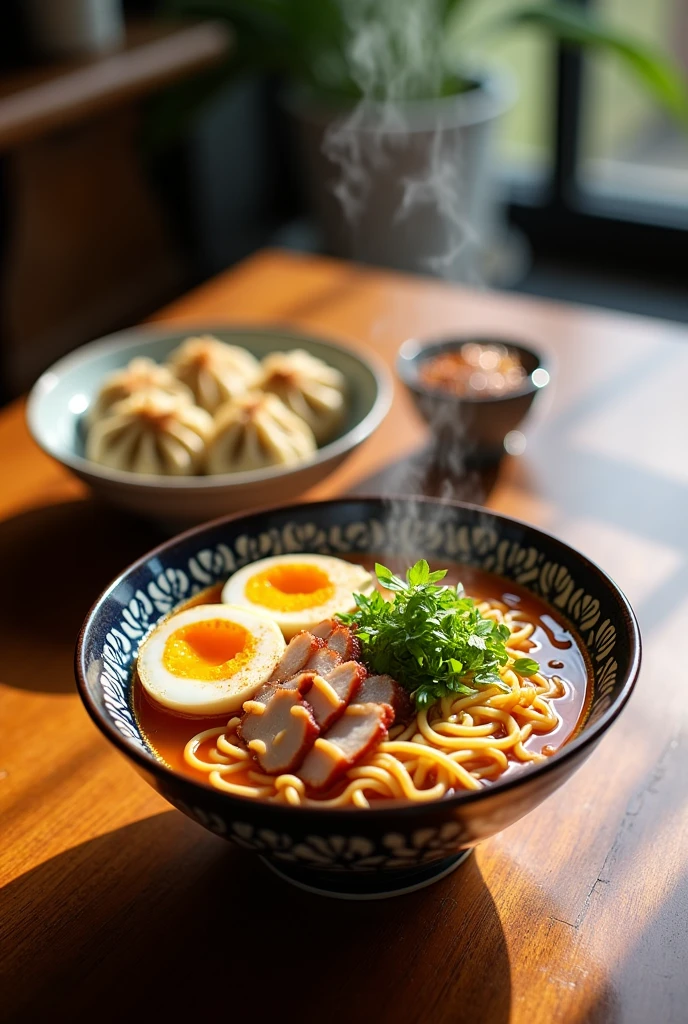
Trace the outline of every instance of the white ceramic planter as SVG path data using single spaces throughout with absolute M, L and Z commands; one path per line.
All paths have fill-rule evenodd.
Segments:
M 490 75 L 472 90 L 456 96 L 392 106 L 367 102 L 354 109 L 334 111 L 321 105 L 303 91 L 293 90 L 284 102 L 298 125 L 300 147 L 311 202 L 330 254 L 405 271 L 436 274 L 457 281 L 476 281 L 483 257 L 494 241 L 500 214 L 499 192 L 495 182 L 493 149 L 496 121 L 512 102 L 513 92 L 510 81 Z
M 65 56 L 100 52 L 120 45 L 124 38 L 124 24 L 121 0 L 27 0 L 27 14 L 31 33 L 35 44 L 44 54 L 54 56 Z

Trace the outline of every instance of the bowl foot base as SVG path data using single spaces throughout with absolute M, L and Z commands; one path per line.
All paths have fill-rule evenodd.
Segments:
M 347 900 L 370 900 L 390 898 L 413 892 L 435 883 L 455 870 L 474 851 L 470 848 L 444 859 L 419 867 L 391 872 L 370 873 L 320 871 L 316 869 L 278 865 L 264 857 L 260 858 L 267 867 L 282 879 L 299 888 L 318 895 Z

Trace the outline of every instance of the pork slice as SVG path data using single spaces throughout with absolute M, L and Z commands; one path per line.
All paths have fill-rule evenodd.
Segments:
M 339 654 L 327 646 L 322 646 L 313 653 L 304 666 L 305 671 L 313 672 L 323 676 L 329 674 L 342 660 Z
M 356 697 L 357 703 L 364 703 L 359 698 L 360 688 L 366 677 L 366 668 L 356 661 L 348 661 L 336 666 L 326 677 L 327 681 L 341 699 L 348 704 Z
M 332 632 L 326 640 L 326 644 L 329 649 L 337 652 L 343 661 L 360 660 L 361 651 L 359 642 L 352 631 L 347 626 L 339 625 Z
M 363 703 L 369 702 L 388 706 L 393 714 L 393 722 L 405 722 L 410 720 L 414 711 L 413 704 L 407 691 L 390 676 L 386 674 L 369 676 L 364 679 L 356 698 L 358 702 Z
M 321 791 L 330 787 L 374 746 L 385 738 L 391 719 L 391 710 L 388 705 L 371 703 L 362 704 L 356 703 L 348 706 L 344 713 L 326 733 L 318 738 L 304 760 L 299 774 L 304 783 L 313 791 Z
M 358 690 L 366 674 L 364 667 L 354 662 L 337 665 L 326 677 L 315 675 L 308 693 L 308 702 L 313 712 L 314 717 L 322 732 L 329 728 L 343 713 Z
M 302 696 L 310 691 L 314 679 L 315 673 L 308 671 L 302 671 L 295 676 L 279 684 L 267 684 L 270 685 L 278 685 L 284 688 L 294 690 L 298 690 Z
M 338 622 L 334 619 L 325 619 L 309 631 L 316 637 L 326 641 L 334 630 L 338 625 Z
M 252 753 L 263 771 L 269 774 L 282 774 L 297 769 L 319 735 L 320 730 L 308 705 L 303 699 L 299 687 L 273 686 L 264 686 L 252 700 L 245 702 L 243 718 L 236 731 Z
M 313 654 L 324 645 L 322 639 L 317 638 L 307 631 L 304 631 L 295 635 L 289 643 L 274 670 L 269 680 L 270 683 L 281 683 L 297 675 L 306 665 Z

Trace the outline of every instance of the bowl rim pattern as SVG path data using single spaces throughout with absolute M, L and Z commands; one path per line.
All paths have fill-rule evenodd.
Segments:
M 488 407 L 493 404 L 507 403 L 513 400 L 537 394 L 545 390 L 552 378 L 552 360 L 539 349 L 521 341 L 495 333 L 478 332 L 461 334 L 447 334 L 427 339 L 421 339 L 414 336 L 406 339 L 398 349 L 396 360 L 396 370 L 403 383 L 416 394 L 436 400 L 479 407 Z M 431 387 L 420 381 L 418 374 L 418 366 L 434 354 L 454 350 L 469 342 L 480 344 L 500 344 L 535 359 L 538 363 L 527 376 L 522 386 L 503 395 L 491 395 L 484 397 L 473 397 L 469 395 L 457 395 L 438 387 Z M 543 369 L 547 374 L 547 380 L 540 384 L 535 384 L 531 378 L 536 369 Z
M 469 806 L 519 788 L 556 770 L 568 761 L 572 761 L 587 747 L 593 747 L 620 714 L 630 698 L 640 670 L 642 651 L 641 634 L 635 614 L 625 594 L 607 573 L 581 552 L 552 534 L 515 517 L 508 516 L 471 503 L 417 496 L 389 495 L 354 495 L 314 502 L 297 502 L 223 516 L 185 531 L 165 541 L 130 564 L 103 590 L 91 607 L 80 629 L 75 649 L 74 664 L 78 692 L 91 719 L 108 740 L 122 753 L 145 771 L 154 773 L 159 779 L 182 783 L 206 796 L 210 793 L 224 805 L 237 811 L 260 804 L 286 819 L 296 817 L 303 822 L 325 816 L 379 822 L 395 817 L 418 814 L 424 808 L 448 809 Z M 460 509 L 488 516 L 526 530 L 532 538 L 543 538 L 546 543 L 570 551 L 615 596 L 626 630 L 630 661 L 620 690 L 600 716 L 545 761 L 531 766 L 527 770 L 475 792 L 461 792 L 430 802 L 386 801 L 384 805 L 367 808 L 326 808 L 293 806 L 253 800 L 216 790 L 168 767 L 126 739 L 95 703 L 89 691 L 85 661 L 86 640 L 102 605 L 125 579 L 171 548 L 219 527 L 267 514 L 282 515 L 300 509 L 324 510 L 349 503 L 382 505 L 391 501 L 409 502 Z
M 76 472 L 126 487 L 154 487 L 172 491 L 209 490 L 231 486 L 248 486 L 262 481 L 277 480 L 292 473 L 312 468 L 348 453 L 368 438 L 384 420 L 391 406 L 393 395 L 391 375 L 383 361 L 373 352 L 363 353 L 347 344 L 344 340 L 279 326 L 232 323 L 198 323 L 186 324 L 171 322 L 163 325 L 144 325 L 127 328 L 81 346 L 57 361 L 41 374 L 29 393 L 26 408 L 26 420 L 32 438 L 45 453 Z M 38 410 L 45 396 L 52 391 L 60 377 L 88 361 L 88 357 L 133 349 L 147 341 L 162 341 L 169 337 L 219 333 L 259 337 L 277 336 L 295 345 L 312 342 L 335 350 L 356 361 L 370 373 L 375 382 L 376 394 L 371 408 L 362 419 L 338 438 L 320 447 L 312 457 L 287 466 L 224 474 L 179 476 L 162 476 L 109 469 L 73 452 L 59 449 L 51 443 L 38 425 Z

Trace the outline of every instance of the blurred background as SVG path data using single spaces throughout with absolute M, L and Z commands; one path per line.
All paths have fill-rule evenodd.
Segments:
M 497 287 L 688 322 L 688 137 L 677 86 L 688 74 L 688 0 L 608 0 L 540 5 L 518 12 L 512 0 L 208 0 L 2 0 L 0 25 L 0 388 L 3 401 L 25 390 L 52 361 L 80 344 L 137 320 L 264 245 L 277 245 L 353 258 L 484 287 Z M 451 74 L 431 75 L 440 45 Z M 672 63 L 671 74 L 654 65 L 655 54 Z M 397 15 L 404 9 L 409 18 L 400 29 Z M 629 49 L 628 39 L 643 41 L 640 50 Z

